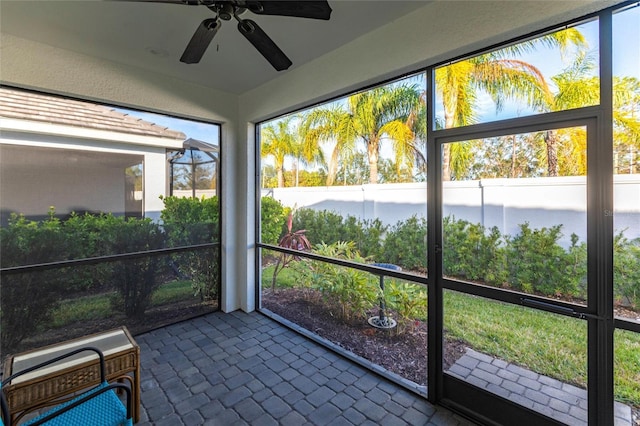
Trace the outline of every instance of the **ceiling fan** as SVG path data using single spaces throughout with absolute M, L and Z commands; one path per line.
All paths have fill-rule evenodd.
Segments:
M 234 18 L 238 21 L 237 27 L 240 32 L 277 71 L 287 70 L 292 64 L 291 60 L 258 25 L 254 20 L 242 18 L 243 14 L 248 11 L 260 15 L 273 15 L 316 19 L 329 20 L 332 10 L 326 0 L 279 1 L 211 0 L 141 0 L 145 1 L 191 5 L 204 5 L 214 13 L 214 17 L 206 19 L 200 23 L 179 60 L 188 64 L 199 62 L 222 24 L 222 20 L 228 21 Z

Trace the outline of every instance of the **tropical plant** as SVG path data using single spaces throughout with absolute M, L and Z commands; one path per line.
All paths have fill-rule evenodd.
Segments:
M 420 321 L 424 321 L 427 316 L 427 291 L 425 287 L 417 284 L 405 282 L 398 282 L 395 280 L 391 280 L 385 287 L 385 300 L 389 309 L 391 309 L 397 313 L 397 334 L 401 334 L 405 332 L 413 332 Z
M 367 273 L 356 269 L 343 267 L 320 261 L 304 262 L 309 271 L 306 276 L 311 278 L 310 287 L 320 292 L 325 302 L 333 314 L 347 322 L 365 318 L 367 310 L 376 304 L 379 294 L 379 286 L 372 281 Z M 322 243 L 315 245 L 313 249 L 314 253 L 333 258 L 344 259 L 364 264 L 368 260 L 360 255 L 353 242 L 339 241 L 330 245 Z
M 278 187 L 285 187 L 284 176 L 284 164 L 286 156 L 293 155 L 296 136 L 290 127 L 294 116 L 289 116 L 261 128 L 260 130 L 261 157 L 265 158 L 271 155 L 274 159 Z
M 398 168 L 406 165 L 413 167 L 415 156 L 419 150 L 416 146 L 414 134 L 408 119 L 419 104 L 420 95 L 416 86 L 403 83 L 397 83 L 378 87 L 352 95 L 343 103 L 335 103 L 323 108 L 315 108 L 305 115 L 304 122 L 305 145 L 308 150 L 315 151 L 322 141 L 335 140 L 328 169 L 327 185 L 332 185 L 336 177 L 338 160 L 342 158 L 344 162 L 356 153 L 357 142 L 363 142 L 366 148 L 369 168 L 369 183 L 378 183 L 378 163 L 381 144 L 383 140 L 388 139 L 392 142 Z
M 293 212 L 288 214 L 287 223 L 287 231 L 278 243 L 279 246 L 287 249 L 303 251 L 309 250 L 311 249 L 311 245 L 305 234 L 305 229 L 301 230 L 293 231 Z M 277 279 L 277 276 L 281 270 L 288 266 L 292 261 L 300 259 L 299 257 L 288 253 L 279 252 L 277 258 L 274 268 L 271 287 L 273 291 L 275 291 Z

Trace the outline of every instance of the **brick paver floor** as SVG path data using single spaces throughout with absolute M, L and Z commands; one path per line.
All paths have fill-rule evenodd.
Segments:
M 444 408 L 430 404 L 422 397 L 342 357 L 259 313 L 236 312 L 228 314 L 219 312 L 135 336 L 141 348 L 142 382 L 142 408 L 141 425 L 193 426 L 198 425 L 390 425 L 470 425 L 474 424 Z M 587 402 L 585 390 L 467 348 L 465 353 L 447 372 L 475 385 L 570 425 L 585 425 L 587 416 Z M 632 426 L 630 407 L 616 402 L 615 426 Z
M 235 312 L 230 314 L 216 313 L 159 329 L 135 337 L 141 348 L 142 382 L 142 413 L 140 425 L 192 426 L 197 425 L 332 425 L 473 425 L 469 421 L 443 408 L 431 404 L 421 397 L 340 356 L 258 313 Z
M 449 369 L 449 373 L 470 383 L 560 421 L 569 425 L 585 425 L 587 421 L 587 391 L 583 389 L 534 372 L 516 365 L 467 348 L 466 353 Z M 631 407 L 615 402 L 615 426 L 632 426 Z

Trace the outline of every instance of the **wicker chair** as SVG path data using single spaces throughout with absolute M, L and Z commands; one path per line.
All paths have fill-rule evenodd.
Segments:
M 105 376 L 105 363 L 104 356 L 100 350 L 94 347 L 84 347 L 13 374 L 2 381 L 2 385 L 9 383 L 16 377 L 42 368 L 84 351 L 92 351 L 98 354 L 100 365 L 100 384 L 76 396 L 71 395 L 58 405 L 39 415 L 20 424 L 32 426 L 40 425 L 55 426 L 73 426 L 77 425 L 108 426 L 132 426 L 132 397 L 130 387 L 123 383 L 107 383 Z M 5 425 L 10 426 L 14 424 L 3 392 L 0 387 L 0 399 L 2 407 L 2 419 Z M 116 390 L 123 390 L 126 395 L 126 405 L 121 401 L 120 397 L 116 394 Z

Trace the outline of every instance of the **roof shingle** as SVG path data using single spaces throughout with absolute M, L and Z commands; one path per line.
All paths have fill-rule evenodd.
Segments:
M 0 117 L 18 119 L 108 131 L 181 140 L 186 138 L 185 133 L 162 126 L 119 112 L 108 106 L 61 97 L 5 87 L 0 87 Z

